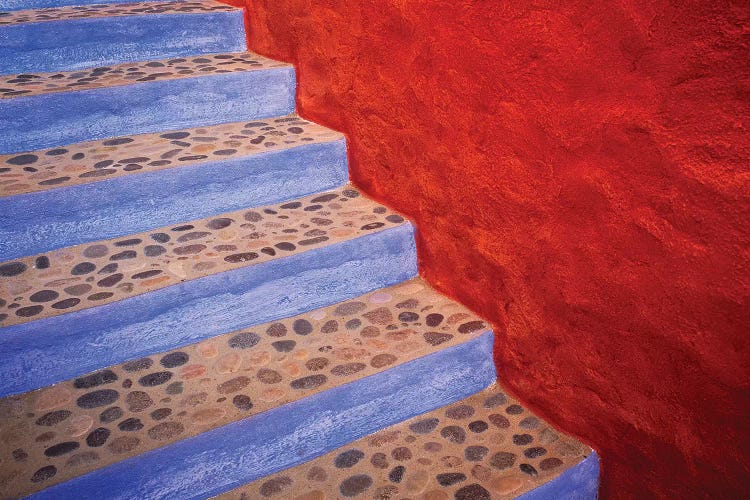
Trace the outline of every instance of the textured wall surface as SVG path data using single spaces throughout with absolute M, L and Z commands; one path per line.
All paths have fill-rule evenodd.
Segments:
M 750 199 L 750 62 L 747 0 L 703 0 L 535 1 L 507 2 L 466 0 L 249 0 L 250 45 L 257 52 L 297 64 L 299 81 L 298 102 L 302 115 L 349 134 L 352 178 L 363 190 L 417 220 L 421 273 L 436 286 L 496 322 L 496 368 L 505 385 L 544 416 L 594 445 L 603 456 L 602 498 L 739 498 L 750 489 L 748 419 L 750 404 L 748 335 L 750 328 Z

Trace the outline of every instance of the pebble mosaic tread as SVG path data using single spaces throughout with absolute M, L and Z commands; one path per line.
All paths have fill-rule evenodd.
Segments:
M 245 500 L 267 498 L 303 500 L 323 500 L 347 498 L 433 500 L 483 500 L 513 498 L 547 482 L 592 453 L 589 448 L 559 433 L 536 417 L 494 384 L 489 388 L 457 403 L 398 424 L 301 465 L 264 478 L 227 493 L 217 498 Z
M 243 52 L 181 57 L 158 60 L 125 63 L 103 67 L 63 72 L 35 73 L 27 73 L 7 75 L 0 75 L 0 98 L 11 98 L 19 96 L 31 96 L 56 92 L 86 90 L 96 88 L 120 86 L 137 83 L 185 78 L 205 75 L 288 67 L 288 64 L 272 60 L 253 53 Z
M 181 14 L 236 11 L 238 8 L 210 0 L 186 1 L 176 2 L 152 2 L 121 4 L 108 4 L 104 3 L 91 5 L 54 7 L 38 9 L 0 12 L 0 26 L 26 23 L 93 18 L 131 16 L 149 14 Z
M 305 144 L 328 142 L 342 139 L 343 135 L 295 116 L 287 116 L 250 122 L 229 123 L 174 131 L 119 137 L 80 143 L 30 152 L 0 155 L 0 196 L 9 196 L 99 181 L 135 173 L 150 172 L 170 168 L 244 157 L 270 151 L 277 151 Z
M 431 289 L 419 278 L 309 313 L 216 337 L 190 346 L 113 366 L 54 386 L 0 400 L 0 490 L 12 496 L 27 494 L 114 462 L 358 379 L 471 339 L 485 332 L 489 326 L 463 307 Z
M 25 258 L 0 263 L 0 327 L 17 324 L 112 302 L 197 278 L 282 257 L 383 230 L 405 223 L 405 219 L 394 212 L 362 196 L 350 185 L 341 189 L 312 195 L 289 202 L 233 212 L 114 239 L 84 244 Z

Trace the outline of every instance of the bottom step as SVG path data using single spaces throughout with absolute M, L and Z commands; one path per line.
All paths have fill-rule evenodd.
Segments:
M 562 435 L 531 414 L 495 384 L 487 389 L 457 403 L 422 415 L 390 427 L 301 465 L 244 485 L 217 498 L 237 499 L 278 498 L 301 500 L 321 500 L 341 498 L 455 500 L 479 500 L 500 498 L 549 499 L 596 499 L 598 483 L 598 458 L 592 450 L 574 439 Z

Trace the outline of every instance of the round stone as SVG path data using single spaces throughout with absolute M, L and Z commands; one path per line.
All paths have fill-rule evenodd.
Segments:
M 148 434 L 150 438 L 159 441 L 169 440 L 184 432 L 184 426 L 179 422 L 169 422 L 164 422 L 155 426 L 148 430 Z
M 449 418 L 458 420 L 467 418 L 473 415 L 474 411 L 473 407 L 466 405 L 459 405 L 450 408 L 446 410 L 445 415 Z
M 437 346 L 450 340 L 453 338 L 453 335 L 445 333 L 435 332 L 426 332 L 423 336 L 424 340 L 431 346 Z
M 466 480 L 467 478 L 465 474 L 461 473 L 441 473 L 436 476 L 437 481 L 440 485 L 445 487 L 453 485 Z
M 276 371 L 271 369 L 264 368 L 257 371 L 257 378 L 262 382 L 268 384 L 273 384 L 281 382 L 283 379 L 282 375 Z
M 291 352 L 296 347 L 296 342 L 292 340 L 286 340 L 284 341 L 277 341 L 272 343 L 272 345 L 277 352 Z
M 0 277 L 10 277 L 15 276 L 22 273 L 27 269 L 27 265 L 21 262 L 12 262 L 0 265 Z
M 253 406 L 250 397 L 243 395 L 235 395 L 232 400 L 233 405 L 239 410 L 246 411 L 250 410 Z
M 375 467 L 379 469 L 384 469 L 388 468 L 389 464 L 387 457 L 384 453 L 379 452 L 374 454 L 373 454 L 370 460 L 371 464 Z
M 520 405 L 514 404 L 515 405 L 511 405 L 506 408 L 506 413 L 513 415 L 517 415 L 523 413 L 523 409 Z
M 401 461 L 407 461 L 411 459 L 412 455 L 411 450 L 407 447 L 397 447 L 392 450 L 391 455 L 394 460 Z
M 48 302 L 56 299 L 59 295 L 59 293 L 53 290 L 42 290 L 37 292 L 36 292 L 29 297 L 30 301 L 39 303 L 44 302 Z
M 140 378 L 139 381 L 140 384 L 146 387 L 152 387 L 160 385 L 165 383 L 172 378 L 172 372 L 162 371 L 149 374 Z
M 530 444 L 533 440 L 533 436 L 532 436 L 528 434 L 514 434 L 512 438 L 513 443 L 520 446 L 524 446 Z
M 319 374 L 317 375 L 312 375 L 300 378 L 292 381 L 290 385 L 293 389 L 301 390 L 317 388 L 327 382 L 327 378 L 325 375 Z
M 427 419 L 419 420 L 409 425 L 409 429 L 413 432 L 417 434 L 428 434 L 435 430 L 439 423 L 439 418 L 429 418 Z
M 73 275 L 82 275 L 87 274 L 92 272 L 96 269 L 96 265 L 90 262 L 82 262 L 77 264 L 72 268 L 71 273 Z
M 464 442 L 466 437 L 466 433 L 463 428 L 456 426 L 448 426 L 441 429 L 441 436 L 449 441 L 455 443 L 460 444 Z
M 33 474 L 31 478 L 31 482 L 36 483 L 42 482 L 55 476 L 57 470 L 55 466 L 49 465 L 39 469 Z
M 46 414 L 36 420 L 36 425 L 43 426 L 54 426 L 70 417 L 73 414 L 67 410 L 58 410 Z
M 510 427 L 510 422 L 505 416 L 498 414 L 489 414 L 488 419 L 491 423 L 497 427 L 502 429 Z
M 539 465 L 539 468 L 544 471 L 555 469 L 563 464 L 562 460 L 553 457 L 551 458 L 547 458 L 541 461 Z
M 472 484 L 467 486 L 463 487 L 456 491 L 455 496 L 455 500 L 491 500 L 491 493 L 479 484 Z
M 124 411 L 120 407 L 115 406 L 103 411 L 100 415 L 99 418 L 102 423 L 109 423 L 115 421 L 119 419 L 124 415 Z
M 507 468 L 512 467 L 516 459 L 516 455 L 512 453 L 506 452 L 496 452 L 491 458 L 488 464 L 494 468 L 502 470 Z
M 103 244 L 98 244 L 87 247 L 83 252 L 83 256 L 90 258 L 97 258 L 105 256 L 108 254 L 109 250 L 107 246 Z
M 166 368 L 172 368 L 180 366 L 186 363 L 189 359 L 188 353 L 182 352 L 174 352 L 161 357 L 160 363 Z
M 245 349 L 252 348 L 260 342 L 261 338 L 258 334 L 253 333 L 249 332 L 242 332 L 232 337 L 228 342 L 229 347 L 236 349 Z
M 393 468 L 390 472 L 388 477 L 391 482 L 398 483 L 402 481 L 406 468 L 400 465 Z
M 527 458 L 532 459 L 538 458 L 546 454 L 547 450 L 542 447 L 532 447 L 525 450 L 524 454 Z
M 278 495 L 282 493 L 294 483 L 291 478 L 287 476 L 281 476 L 266 481 L 262 484 L 259 490 L 260 494 L 265 497 L 269 497 Z
M 115 439 L 109 444 L 108 448 L 115 454 L 121 454 L 130 452 L 134 450 L 140 443 L 140 439 L 136 437 L 132 436 L 122 436 Z
M 469 461 L 479 461 L 483 460 L 485 456 L 489 453 L 489 448 L 482 446 L 468 446 L 465 450 L 465 458 Z
M 152 419 L 158 421 L 162 420 L 172 414 L 172 410 L 168 408 L 161 408 L 151 412 L 150 415 Z
M 287 327 L 282 323 L 273 323 L 268 327 L 266 332 L 268 336 L 275 337 L 281 337 L 287 335 Z
M 349 477 L 340 483 L 339 488 L 340 493 L 345 497 L 353 497 L 358 495 L 367 490 L 374 483 L 371 477 L 365 474 L 359 474 Z
M 481 420 L 471 422 L 468 426 L 469 430 L 475 433 L 481 433 L 487 430 L 489 426 L 488 425 L 487 423 Z
M 127 372 L 132 372 L 141 371 L 150 368 L 154 362 L 149 358 L 142 358 L 136 360 L 127 362 L 122 365 L 122 368 Z
M 338 376 L 349 376 L 354 374 L 365 369 L 367 365 L 363 363 L 348 363 L 336 366 L 331 369 L 331 374 Z
M 519 467 L 522 472 L 531 476 L 535 476 L 539 474 L 538 473 L 536 469 L 531 465 L 530 464 L 522 463 Z
M 502 393 L 498 393 L 486 399 L 484 405 L 485 408 L 492 408 L 503 405 L 507 403 L 507 397 Z
M 217 392 L 220 394 L 229 394 L 237 392 L 243 389 L 249 385 L 252 381 L 249 377 L 243 376 L 239 376 L 226 381 L 222 383 L 217 386 Z
M 80 444 L 74 441 L 64 442 L 52 446 L 48 448 L 44 451 L 44 454 L 49 457 L 55 457 L 63 455 L 71 452 L 79 448 Z
M 321 357 L 316 357 L 308 360 L 304 365 L 311 371 L 319 371 L 325 369 L 329 364 L 329 359 Z
M 357 464 L 361 459 L 365 457 L 365 454 L 361 451 L 357 449 L 352 449 L 341 453 L 334 459 L 334 465 L 338 468 L 350 468 Z
M 89 447 L 99 447 L 104 445 L 112 432 L 106 428 L 101 427 L 93 430 L 86 438 L 86 442 Z
M 75 379 L 74 386 L 79 389 L 86 389 L 115 382 L 118 378 L 116 374 L 111 370 L 107 369 L 82 377 Z
M 313 330 L 312 324 L 308 321 L 304 319 L 296 319 L 293 324 L 293 331 L 299 335 L 306 335 L 310 334 Z

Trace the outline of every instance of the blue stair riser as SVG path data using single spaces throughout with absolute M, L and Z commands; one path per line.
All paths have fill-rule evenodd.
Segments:
M 224 12 L 194 13 L 177 14 L 173 13 L 61 20 L 7 25 L 0 27 L 0 74 L 64 71 L 129 62 L 211 53 L 234 52 L 245 50 L 246 46 L 242 10 Z
M 599 476 L 600 471 L 598 454 L 593 453 L 552 480 L 518 497 L 518 500 L 596 500 L 598 496 Z
M 77 499 L 96 499 L 105 496 L 110 499 L 206 498 L 287 468 L 303 463 L 394 424 L 465 398 L 489 386 L 496 378 L 492 355 L 492 332 L 488 332 L 463 344 L 455 346 L 292 403 L 112 465 L 42 491 L 32 498 Z
M 0 397 L 30 391 L 128 360 L 169 350 L 215 336 L 323 307 L 410 279 L 417 275 L 416 256 L 413 228 L 409 223 L 387 230 L 278 259 L 193 280 L 105 305 L 4 328 L 0 332 L 3 347 L 0 351 Z
M 133 3 L 135 0 L 2 0 L 0 3 L 0 11 L 12 11 L 38 9 L 54 7 L 75 6 L 91 5 L 104 3 L 109 4 L 118 4 Z M 140 2 L 165 1 L 163 0 L 137 0 Z M 170 0 L 176 2 L 183 0 Z
M 156 81 L 70 92 L 61 92 L 0 100 L 0 153 L 16 153 L 111 137 L 155 132 L 286 115 L 294 112 L 295 74 L 291 66 L 271 69 L 208 75 L 190 78 Z
M 123 176 L 108 180 L 28 194 L 0 198 L 0 262 L 83 243 L 116 237 L 241 209 L 281 202 L 338 187 L 347 181 L 347 161 L 345 139 L 330 142 L 301 145 L 290 149 L 246 157 Z

